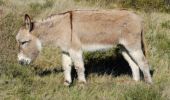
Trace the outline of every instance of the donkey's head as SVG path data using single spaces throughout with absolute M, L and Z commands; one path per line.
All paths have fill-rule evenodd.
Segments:
M 16 37 L 17 42 L 19 51 L 18 54 L 18 59 L 19 63 L 23 65 L 28 64 L 30 64 L 38 55 L 41 49 L 41 43 L 39 39 L 32 34 L 34 24 L 31 20 L 29 16 L 26 14 L 25 13 L 24 21 L 24 25 L 20 28 L 18 33 Z

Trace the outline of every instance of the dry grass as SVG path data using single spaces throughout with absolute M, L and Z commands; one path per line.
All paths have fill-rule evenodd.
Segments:
M 117 51 L 113 50 L 108 52 L 100 53 L 102 52 L 89 53 L 85 53 L 85 60 L 88 77 L 87 78 L 88 84 L 84 88 L 80 88 L 75 79 L 72 86 L 69 88 L 63 86 L 63 74 L 61 70 L 61 58 L 59 49 L 49 47 L 45 47 L 43 51 L 35 63 L 29 66 L 21 66 L 17 63 L 16 58 L 17 50 L 16 45 L 15 36 L 22 22 L 23 16 L 25 13 L 29 13 L 35 19 L 44 18 L 52 14 L 68 10 L 75 9 L 107 9 L 106 5 L 103 6 L 102 3 L 98 2 L 94 3 L 83 1 L 76 2 L 72 0 L 15 0 L 0 0 L 0 99 L 11 100 L 40 100 L 42 99 L 53 100 L 114 100 L 165 100 L 170 99 L 170 91 L 169 87 L 170 81 L 170 34 L 170 23 L 169 25 L 170 18 L 170 14 L 155 12 L 148 13 L 144 12 L 137 12 L 144 18 L 145 22 L 145 37 L 147 49 L 147 57 L 151 65 L 151 69 L 153 70 L 153 77 L 154 85 L 150 86 L 142 81 L 138 82 L 134 82 L 129 75 L 131 73 L 126 62 L 122 59 L 120 55 L 113 55 L 111 54 Z M 120 6 L 115 4 L 113 6 L 115 7 Z

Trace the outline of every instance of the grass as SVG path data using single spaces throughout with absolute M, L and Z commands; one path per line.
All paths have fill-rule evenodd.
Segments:
M 166 100 L 170 99 L 170 32 L 170 23 L 169 25 L 170 18 L 170 14 L 166 13 L 156 12 L 151 12 L 149 13 L 141 11 L 136 11 L 139 15 L 143 17 L 145 22 L 145 38 L 147 53 L 147 57 L 153 71 L 153 77 L 154 85 L 150 86 L 142 81 L 138 82 L 134 82 L 131 77 L 131 72 L 127 64 L 120 55 L 112 54 L 117 52 L 115 49 L 111 50 L 107 52 L 97 52 L 91 53 L 85 52 L 85 60 L 87 79 L 88 83 L 84 88 L 80 87 L 77 83 L 76 75 L 73 84 L 70 88 L 63 86 L 63 74 L 61 66 L 61 59 L 60 50 L 56 48 L 49 47 L 45 47 L 41 54 L 35 62 L 35 63 L 29 66 L 22 66 L 17 63 L 17 50 L 15 37 L 19 28 L 22 23 L 24 13 L 27 13 L 34 17 L 34 19 L 44 18 L 52 14 L 68 10 L 75 9 L 106 9 L 114 7 L 119 7 L 119 5 L 113 3 L 106 6 L 107 2 L 104 3 L 100 0 L 83 0 L 37 0 L 39 1 L 31 0 L 27 1 L 19 0 L 0 0 L 0 100 L 39 100 L 43 99 L 48 100 L 112 100 Z

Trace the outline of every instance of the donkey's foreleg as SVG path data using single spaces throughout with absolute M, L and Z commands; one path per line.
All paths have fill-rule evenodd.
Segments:
M 74 64 L 78 77 L 78 81 L 81 83 L 86 83 L 85 74 L 84 61 L 83 62 L 82 51 L 80 50 L 75 50 L 71 49 L 70 52 L 69 52 Z
M 69 86 L 70 85 L 72 81 L 71 76 L 71 68 L 72 64 L 71 57 L 67 54 L 63 53 L 62 56 L 62 64 L 64 72 L 64 85 Z

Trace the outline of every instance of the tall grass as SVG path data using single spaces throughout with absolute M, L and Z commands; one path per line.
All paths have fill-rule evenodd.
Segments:
M 170 1 L 168 0 L 83 0 L 85 1 L 89 4 L 93 6 L 94 5 L 95 5 L 99 6 L 103 8 L 113 8 L 118 7 L 123 8 L 121 7 L 126 8 L 130 8 L 139 10 L 143 10 L 148 12 L 149 11 L 157 11 L 166 12 L 170 12 Z M 82 0 L 73 0 L 77 2 L 82 2 Z
M 170 27 L 170 14 L 165 13 L 167 11 L 162 7 L 166 6 L 168 10 L 169 4 L 163 5 L 165 3 L 161 0 L 153 0 L 152 2 L 148 0 L 125 0 L 57 0 L 0 0 L 0 22 L 0 99 L 19 100 L 27 99 L 34 100 L 48 99 L 51 100 L 120 100 L 168 100 L 170 96 L 170 86 L 169 88 L 170 80 L 170 33 L 169 35 Z M 23 15 L 26 13 L 30 14 L 34 19 L 34 20 L 47 17 L 49 15 L 68 10 L 77 9 L 110 9 L 118 7 L 126 7 L 130 9 L 137 9 L 137 13 L 142 16 L 145 22 L 145 39 L 147 50 L 147 58 L 150 64 L 153 71 L 153 77 L 154 85 L 150 86 L 143 82 L 135 82 L 130 78 L 131 72 L 127 64 L 118 53 L 118 55 L 112 54 L 118 52 L 114 49 L 107 52 L 103 52 L 85 53 L 85 62 L 87 73 L 87 79 L 88 83 L 83 89 L 77 84 L 76 75 L 74 76 L 74 80 L 73 85 L 69 88 L 63 86 L 63 74 L 61 68 L 61 59 L 60 50 L 56 48 L 49 47 L 45 47 L 38 58 L 35 63 L 29 66 L 20 66 L 17 62 L 17 49 L 15 37 L 20 26 L 23 22 Z M 148 8 L 151 12 L 147 13 Z M 164 13 L 158 12 L 159 11 L 163 11 Z M 167 0 L 163 1 L 168 2 Z M 152 13 L 152 9 L 154 10 Z

